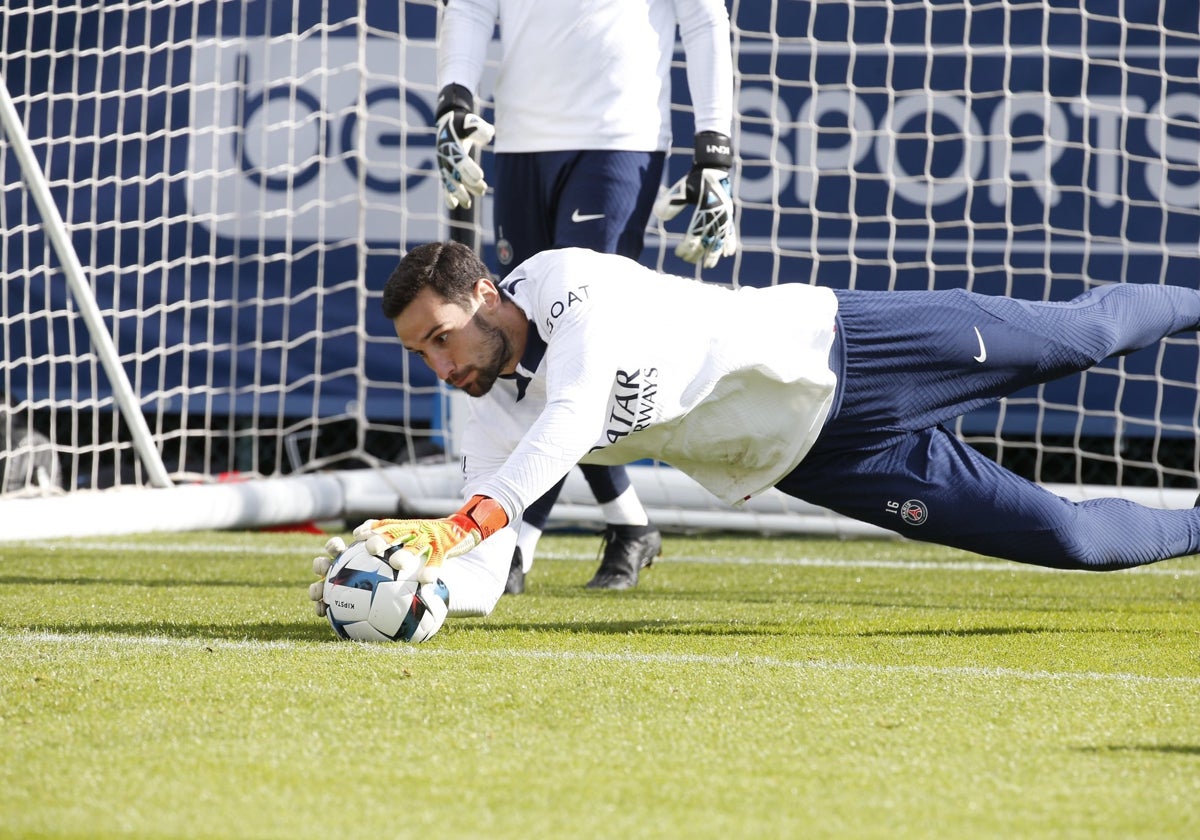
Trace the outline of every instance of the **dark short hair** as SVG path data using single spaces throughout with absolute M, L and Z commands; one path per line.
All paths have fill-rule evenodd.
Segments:
M 428 243 L 412 249 L 404 256 L 387 281 L 382 296 L 383 315 L 391 321 L 402 313 L 422 289 L 430 287 L 445 300 L 464 305 L 468 302 L 478 280 L 490 276 L 487 268 L 472 249 L 458 242 L 449 241 Z

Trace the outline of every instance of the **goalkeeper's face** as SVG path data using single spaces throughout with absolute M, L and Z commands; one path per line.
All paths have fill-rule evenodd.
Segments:
M 421 357 L 440 379 L 474 397 L 489 393 L 499 375 L 514 370 L 519 351 L 497 312 L 504 304 L 494 286 L 488 282 L 486 288 L 479 288 L 466 305 L 448 301 L 429 288 L 422 290 L 394 321 L 396 332 L 404 346 Z

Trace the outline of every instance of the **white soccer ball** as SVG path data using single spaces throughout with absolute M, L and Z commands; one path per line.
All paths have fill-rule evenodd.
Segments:
M 383 560 L 366 552 L 365 541 L 357 541 L 345 549 L 335 560 L 326 577 L 323 592 L 327 620 L 340 638 L 361 641 L 397 641 L 418 643 L 429 639 L 441 628 L 447 614 L 449 593 L 445 585 L 439 580 L 434 583 L 421 584 L 412 579 L 398 579 L 396 570 Z

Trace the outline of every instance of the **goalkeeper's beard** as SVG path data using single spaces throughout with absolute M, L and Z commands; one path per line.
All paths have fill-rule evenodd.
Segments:
M 488 322 L 476 311 L 472 318 L 473 323 L 481 336 L 480 344 L 483 360 L 478 364 L 469 366 L 464 372 L 469 380 L 458 388 L 470 396 L 477 397 L 483 396 L 491 390 L 512 355 L 512 345 L 507 336 L 501 328 Z

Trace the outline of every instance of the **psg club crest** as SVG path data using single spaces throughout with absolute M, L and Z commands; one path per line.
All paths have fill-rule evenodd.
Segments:
M 513 260 L 513 253 L 511 245 L 506 238 L 501 238 L 496 243 L 496 252 L 498 261 L 504 265 L 508 265 Z
M 908 500 L 901 505 L 899 512 L 901 518 L 907 525 L 918 526 L 926 522 L 928 515 L 928 510 L 925 504 L 918 500 Z

